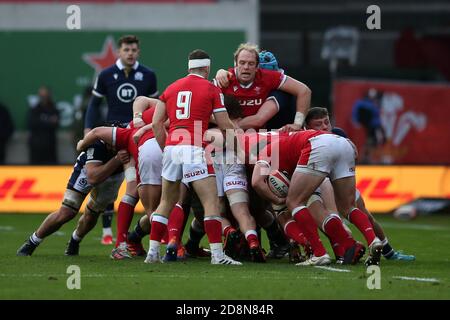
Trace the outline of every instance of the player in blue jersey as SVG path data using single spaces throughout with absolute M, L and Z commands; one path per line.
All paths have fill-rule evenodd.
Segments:
M 105 98 L 108 106 L 107 110 L 106 121 L 117 121 L 124 124 L 128 124 L 133 118 L 133 111 L 132 106 L 136 97 L 141 96 L 147 96 L 154 97 L 158 95 L 156 75 L 152 70 L 142 65 L 137 61 L 140 51 L 138 37 L 131 35 L 127 35 L 120 38 L 118 42 L 118 53 L 119 57 L 115 64 L 101 71 L 97 78 L 92 91 L 93 94 L 91 98 L 87 109 L 85 123 L 85 134 L 100 123 L 100 106 L 103 98 Z M 137 200 L 137 192 L 134 190 L 127 190 L 126 198 L 121 200 L 118 211 L 118 235 L 116 243 L 116 247 L 125 241 L 124 236 L 131 222 Z M 112 239 L 111 224 L 113 209 L 113 204 L 108 205 L 110 216 L 103 219 L 103 231 L 102 244 L 112 244 Z M 134 170 L 134 166 L 131 162 L 127 169 L 130 175 L 126 175 L 127 182 L 131 182 L 136 175 L 130 172 Z
M 77 159 L 72 173 L 69 179 L 61 206 L 58 210 L 48 215 L 41 225 L 17 251 L 17 256 L 30 256 L 36 248 L 44 239 L 58 230 L 66 223 L 74 218 L 77 214 L 85 198 L 90 194 L 86 207 L 85 212 L 79 219 L 77 228 L 72 235 L 65 253 L 67 255 L 78 255 L 79 244 L 82 239 L 95 225 L 99 216 L 105 209 L 107 205 L 116 199 L 118 191 L 123 179 L 123 175 L 122 166 L 129 161 L 129 154 L 124 150 L 119 151 L 117 154 L 102 142 L 96 142 L 79 155 Z

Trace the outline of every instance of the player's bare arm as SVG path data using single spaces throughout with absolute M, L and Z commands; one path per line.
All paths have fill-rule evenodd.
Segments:
M 139 128 L 133 135 L 133 141 L 137 144 L 144 133 L 152 129 L 153 127 L 151 123 L 150 124 L 144 125 L 145 126 Z
M 311 98 L 311 90 L 303 83 L 291 77 L 287 76 L 285 81 L 280 88 L 280 90 L 284 91 L 295 96 L 296 96 L 296 114 L 295 119 L 293 124 L 289 124 L 283 127 L 281 131 L 297 131 L 302 128 L 305 117 L 310 106 Z
M 86 163 L 87 179 L 89 184 L 94 185 L 98 184 L 104 181 L 116 171 L 120 167 L 124 164 L 128 162 L 130 158 L 129 153 L 125 150 L 120 150 L 115 157 L 111 158 L 107 163 L 103 164 L 99 162 L 94 162 Z
M 223 69 L 219 69 L 216 74 L 215 79 L 219 87 L 224 88 L 228 87 L 229 83 L 229 79 L 232 75 L 232 73 L 228 71 Z
M 97 127 L 88 132 L 84 138 L 77 143 L 77 151 L 80 152 L 84 150 L 94 143 L 99 140 L 103 140 L 106 143 L 112 145 L 113 127 Z
M 285 204 L 286 198 L 280 198 L 275 195 L 269 188 L 268 184 L 266 183 L 270 170 L 270 164 L 264 161 L 258 161 L 254 167 L 252 178 L 252 186 L 259 195 L 273 204 L 280 205 Z
M 162 150 L 164 150 L 165 142 L 167 134 L 165 128 L 165 122 L 168 118 L 166 110 L 166 105 L 163 101 L 158 101 L 153 118 L 152 122 L 154 134 L 156 139 Z
M 256 114 L 251 116 L 248 116 L 238 121 L 239 127 L 245 130 L 251 128 L 255 129 L 259 129 L 263 127 L 269 120 L 277 114 L 279 110 L 276 101 L 272 99 L 268 99 L 270 100 L 266 100 Z
M 154 98 L 151 98 L 143 96 L 138 96 L 135 100 L 133 104 L 133 124 L 136 129 L 145 125 L 144 121 L 142 119 L 142 115 L 144 111 L 151 107 L 152 107 L 156 106 L 159 100 Z
M 106 143 L 112 145 L 113 133 L 113 127 L 97 127 L 88 132 L 85 136 L 84 139 L 80 140 L 77 144 L 77 151 L 80 152 L 84 150 L 88 147 L 94 143 L 99 140 L 102 140 Z

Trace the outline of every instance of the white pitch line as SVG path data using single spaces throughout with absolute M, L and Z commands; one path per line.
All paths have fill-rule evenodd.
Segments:
M 14 227 L 12 226 L 0 226 L 0 231 L 10 231 L 14 230 Z
M 405 280 L 409 280 L 423 282 L 441 282 L 437 279 L 433 278 L 420 278 L 414 277 L 398 276 L 394 276 L 391 278 Z
M 351 272 L 351 270 L 345 269 L 340 269 L 331 267 L 323 266 L 315 266 L 315 268 L 318 268 L 331 271 L 338 272 Z

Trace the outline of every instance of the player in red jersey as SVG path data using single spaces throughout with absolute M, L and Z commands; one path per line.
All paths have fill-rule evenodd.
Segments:
M 216 75 L 216 82 L 222 89 L 222 93 L 233 95 L 239 100 L 243 110 L 244 117 L 255 115 L 268 97 L 270 92 L 278 89 L 296 96 L 296 116 L 293 124 L 289 124 L 283 127 L 281 131 L 289 131 L 300 130 L 303 124 L 305 115 L 309 107 L 311 98 L 311 90 L 304 84 L 295 79 L 285 75 L 281 72 L 262 69 L 258 68 L 259 62 L 259 48 L 255 45 L 246 43 L 239 46 L 234 55 L 235 67 L 228 70 L 220 69 Z
M 374 231 L 378 238 L 382 241 L 383 245 L 382 254 L 386 259 L 391 260 L 414 261 L 416 256 L 412 255 L 407 255 L 393 249 L 389 242 L 381 225 L 367 209 L 363 198 L 357 188 L 356 190 L 356 205 L 361 211 L 367 215 L 373 227 Z M 338 133 L 339 128 L 332 128 L 327 108 L 315 107 L 309 110 L 306 116 L 305 123 L 305 127 L 308 129 L 321 130 L 328 131 L 345 136 L 345 133 Z M 333 192 L 330 182 L 327 178 L 320 187 L 321 198 L 323 199 L 323 203 L 328 210 L 332 212 L 337 212 L 334 199 Z
M 271 192 L 266 184 L 255 183 L 259 192 L 276 204 L 280 205 L 285 203 L 297 223 L 302 227 L 302 231 L 312 246 L 314 254 L 310 259 L 297 265 L 318 265 L 330 263 L 330 259 L 323 246 L 318 235 L 316 226 L 309 210 L 306 206 L 308 199 L 327 176 L 329 177 L 334 189 L 336 204 L 339 212 L 346 217 L 352 214 L 352 221 L 364 235 L 369 246 L 369 254 L 372 264 L 378 264 L 380 259 L 382 244 L 375 234 L 368 218 L 359 209 L 355 208 L 355 165 L 356 151 L 354 145 L 347 139 L 324 131 L 306 130 L 287 135 L 280 136 L 278 153 L 270 153 L 270 165 L 268 161 L 260 161 L 256 164 L 252 179 L 252 183 L 259 180 L 261 176 L 267 175 L 271 165 L 279 170 L 283 170 L 293 174 L 287 198 L 283 199 L 277 197 Z M 344 241 L 348 235 L 343 228 L 341 222 L 333 219 L 327 229 L 323 230 L 329 233 L 336 234 Z M 348 243 L 345 247 L 352 245 Z
M 204 226 L 207 234 L 211 249 L 211 264 L 240 265 L 242 264 L 223 254 L 221 220 L 219 213 L 219 207 L 216 184 L 211 165 L 207 163 L 204 153 L 204 145 L 203 136 L 208 127 L 209 120 L 212 114 L 221 130 L 234 129 L 224 106 L 223 96 L 219 89 L 213 85 L 207 80 L 210 70 L 210 57 L 204 50 L 195 50 L 189 54 L 188 70 L 189 74 L 185 77 L 180 79 L 170 85 L 160 97 L 152 122 L 156 138 L 162 150 L 164 147 L 162 175 L 163 179 L 161 201 L 153 215 L 151 229 L 149 251 L 145 263 L 161 262 L 159 249 L 161 240 L 166 229 L 170 212 L 179 198 L 179 185 L 182 178 L 187 182 L 191 182 L 205 210 Z M 167 135 L 164 127 L 167 118 L 170 122 Z

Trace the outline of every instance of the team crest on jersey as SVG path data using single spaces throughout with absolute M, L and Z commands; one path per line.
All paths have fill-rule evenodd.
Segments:
M 125 83 L 118 87 L 117 92 L 117 96 L 119 100 L 125 103 L 127 103 L 131 102 L 136 98 L 137 94 L 137 90 L 135 86 L 130 83 Z
M 237 86 L 233 86 L 233 90 L 235 93 L 238 89 L 238 87 Z
M 88 183 L 86 178 L 80 178 L 82 179 L 78 180 L 78 184 L 82 187 L 88 186 L 87 185 Z
M 137 81 L 142 81 L 143 79 L 143 73 L 141 72 L 136 72 L 134 76 L 134 79 Z
M 260 87 L 255 87 L 255 90 L 257 94 L 259 94 L 261 89 Z
M 114 73 L 113 76 L 116 81 L 118 78 L 118 74 L 116 73 Z
M 94 152 L 94 148 L 89 148 L 86 153 L 87 157 L 87 160 L 92 160 L 93 158 Z

